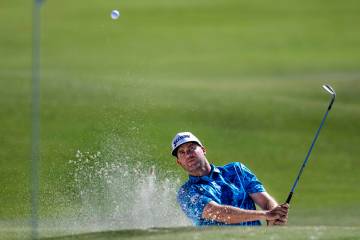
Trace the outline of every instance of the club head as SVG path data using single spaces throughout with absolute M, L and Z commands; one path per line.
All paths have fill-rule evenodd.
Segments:
M 327 92 L 334 96 L 336 96 L 336 94 L 333 88 L 329 85 L 326 84 L 322 86 Z
M 326 84 L 322 86 L 326 91 L 332 95 L 332 98 L 328 108 L 328 112 L 330 110 L 335 100 L 336 94 L 335 90 L 329 85 Z

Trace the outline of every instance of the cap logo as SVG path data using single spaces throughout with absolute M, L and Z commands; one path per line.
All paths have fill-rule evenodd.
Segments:
M 190 138 L 190 135 L 184 135 L 180 136 L 174 140 L 173 144 L 174 146 L 175 147 L 179 141 L 185 138 Z

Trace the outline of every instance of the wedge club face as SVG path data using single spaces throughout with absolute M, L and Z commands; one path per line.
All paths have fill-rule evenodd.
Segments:
M 330 103 L 328 109 L 329 110 L 331 109 L 332 105 L 334 102 L 336 97 L 336 93 L 335 91 L 330 85 L 326 84 L 322 86 L 324 90 L 331 94 L 332 96 L 331 102 Z
M 336 95 L 336 94 L 333 88 L 329 85 L 326 84 L 322 86 L 324 89 L 332 95 Z

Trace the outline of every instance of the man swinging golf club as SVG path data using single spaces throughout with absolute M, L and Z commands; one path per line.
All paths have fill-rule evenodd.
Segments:
M 248 226 L 261 225 L 260 220 L 266 220 L 269 225 L 283 225 L 287 223 L 289 206 L 287 203 L 279 205 L 265 190 L 262 184 L 252 172 L 241 163 L 235 162 L 219 167 L 209 163 L 206 157 L 206 150 L 198 138 L 188 131 L 176 134 L 172 142 L 172 155 L 177 158 L 177 162 L 189 175 L 189 180 L 179 189 L 177 197 L 179 204 L 186 215 L 193 221 L 194 225 L 246 225 Z M 255 204 L 259 206 L 263 210 L 256 210 Z

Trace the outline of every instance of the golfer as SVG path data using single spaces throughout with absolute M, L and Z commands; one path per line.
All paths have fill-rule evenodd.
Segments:
M 172 155 L 177 158 L 177 162 L 189 175 L 189 179 L 185 184 L 181 186 L 178 192 L 177 198 L 182 210 L 192 221 L 196 225 L 245 225 L 249 226 L 261 225 L 260 220 L 266 220 L 269 225 L 282 225 L 287 224 L 289 204 L 283 204 L 279 205 L 266 191 L 262 184 L 252 172 L 246 167 L 242 163 L 234 162 L 221 167 L 210 164 L 206 157 L 206 150 L 198 138 L 188 131 L 176 134 L 172 142 Z M 256 210 L 255 204 L 259 206 L 263 210 Z

